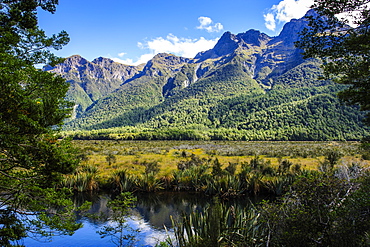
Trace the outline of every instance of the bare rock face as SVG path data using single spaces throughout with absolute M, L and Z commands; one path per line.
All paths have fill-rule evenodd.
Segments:
M 180 57 L 170 54 L 164 53 L 160 53 L 156 55 L 149 61 L 148 61 L 143 70 L 142 76 L 143 75 L 161 76 L 173 73 L 179 71 L 184 64 L 188 63 L 192 60 L 191 59 L 182 57 Z
M 120 87 L 120 85 L 140 72 L 143 66 L 130 66 L 114 62 L 113 60 L 106 58 L 102 58 L 102 57 L 95 59 L 91 62 L 78 55 L 73 55 L 75 56 L 68 57 L 64 62 L 53 67 L 45 67 L 44 70 L 61 75 L 63 77 L 71 84 L 70 90 L 67 94 L 67 98 L 75 102 L 76 115 L 77 117 L 83 112 L 95 101 L 107 95 Z
M 69 77 L 73 77 L 78 80 L 82 81 L 91 80 L 101 80 L 101 82 L 104 82 L 116 80 L 120 82 L 119 84 L 121 84 L 128 79 L 139 73 L 141 70 L 141 66 L 131 66 L 117 63 L 110 59 L 101 57 L 97 58 L 90 62 L 78 55 L 74 55 L 66 59 L 63 63 L 59 64 L 54 67 L 49 67 L 45 69 L 45 70 L 59 74 L 67 78 Z

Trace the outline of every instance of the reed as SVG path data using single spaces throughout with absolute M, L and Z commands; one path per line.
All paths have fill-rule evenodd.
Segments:
M 206 193 L 212 195 L 218 195 L 223 198 L 230 197 L 237 197 L 244 194 L 245 193 L 245 189 L 243 185 L 237 176 L 226 175 L 221 178 L 217 179 L 209 179 L 207 185 Z
M 190 168 L 182 170 L 175 171 L 173 175 L 174 179 L 174 190 L 186 190 L 203 191 L 207 188 L 206 187 L 207 180 L 209 180 L 211 176 L 208 172 L 209 166 L 207 165 L 201 165 L 197 166 L 191 166 Z

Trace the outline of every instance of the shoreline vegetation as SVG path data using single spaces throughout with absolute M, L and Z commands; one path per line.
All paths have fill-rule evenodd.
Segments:
M 363 158 L 367 156 L 362 153 L 359 142 L 286 142 L 207 141 L 151 141 L 73 140 L 74 145 L 80 150 L 79 158 L 82 162 L 74 173 L 64 177 L 61 187 L 66 187 L 78 192 L 104 190 L 118 192 L 194 191 L 212 195 L 217 195 L 223 198 L 263 194 L 275 195 L 279 196 L 285 193 L 297 178 L 311 174 L 333 172 L 337 171 L 344 167 L 369 167 L 369 162 Z
M 155 245 L 165 247 L 250 246 L 368 246 L 370 242 L 369 222 L 368 220 L 370 200 L 368 193 L 370 186 L 370 162 L 367 154 L 359 142 L 290 142 L 196 141 L 148 141 L 74 140 L 73 144 L 79 148 L 81 164 L 74 174 L 67 175 L 60 186 L 69 188 L 77 192 L 94 192 L 101 190 L 116 194 L 135 196 L 131 192 L 151 193 L 165 191 L 182 191 L 202 193 L 209 198 L 210 203 L 199 212 L 195 211 L 172 219 L 174 235 Z M 271 199 L 252 204 L 247 208 L 241 208 L 236 205 L 226 205 L 234 198 L 245 200 L 261 195 Z M 119 239 L 124 240 L 132 235 L 124 235 Z M 126 222 L 123 217 L 120 222 Z
M 131 126 L 94 130 L 62 131 L 60 134 L 61 137 L 71 137 L 76 140 L 118 140 L 122 141 L 137 140 L 167 140 L 208 141 L 212 140 L 217 141 L 360 141 L 362 137 L 369 135 L 368 128 L 364 127 L 361 133 L 349 131 L 343 132 L 337 129 L 330 132 L 319 131 L 314 129 L 310 130 L 305 128 L 295 127 L 290 127 L 275 129 L 270 128 L 266 129 L 249 129 L 227 128 L 209 128 L 202 125 L 198 125 L 194 124 L 183 127 L 146 128 Z

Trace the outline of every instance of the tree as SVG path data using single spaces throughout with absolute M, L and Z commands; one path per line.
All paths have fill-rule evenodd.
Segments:
M 132 196 L 131 192 L 120 193 L 114 200 L 108 202 L 108 206 L 111 211 L 110 211 L 108 215 L 104 215 L 106 221 L 110 221 L 111 223 L 107 225 L 102 227 L 102 230 L 98 231 L 102 238 L 110 237 L 112 243 L 119 247 L 126 246 L 132 246 L 136 239 L 135 238 L 136 234 L 140 231 L 137 229 L 132 229 L 127 223 L 127 217 L 129 209 L 133 206 L 134 202 L 136 202 L 136 198 Z
M 62 31 L 58 34 L 51 37 L 47 37 L 44 31 L 37 26 L 37 8 L 39 7 L 46 11 L 53 13 L 56 11 L 56 5 L 58 4 L 58 0 L 1 0 L 0 5 L 0 49 L 2 56 L 7 55 L 17 59 L 29 65 L 43 63 L 54 64 L 61 61 L 60 59 L 53 54 L 50 50 L 52 48 L 57 50 L 60 49 L 69 42 L 68 34 L 64 31 Z
M 305 177 L 300 177 L 293 185 L 290 192 L 286 194 L 276 202 L 263 205 L 262 218 L 263 228 L 268 231 L 268 246 L 368 246 L 369 224 L 370 214 L 369 210 L 370 202 L 368 194 L 370 177 L 367 173 L 354 178 L 346 180 L 337 175 L 312 174 Z M 351 166 L 346 168 L 350 170 Z
M 74 223 L 73 204 L 67 199 L 68 191 L 55 189 L 64 174 L 72 172 L 78 163 L 70 143 L 65 140 L 61 141 L 57 139 L 56 131 L 71 111 L 71 103 L 64 100 L 69 84 L 62 78 L 35 68 L 34 64 L 45 63 L 55 63 L 59 60 L 49 49 L 59 49 L 69 41 L 68 35 L 64 31 L 49 38 L 37 25 L 37 7 L 54 13 L 58 0 L 1 0 L 0 5 L 0 152 L 0 246 L 10 246 L 13 241 L 17 241 L 31 233 L 38 233 L 44 236 L 51 236 L 57 232 L 63 234 L 71 234 L 81 225 Z M 56 210 L 62 206 L 62 210 Z
M 312 7 L 314 11 L 311 11 L 306 15 L 310 25 L 301 34 L 301 39 L 296 44 L 299 48 L 304 49 L 304 54 L 306 58 L 313 57 L 322 59 L 325 77 L 334 79 L 339 83 L 351 85 L 347 89 L 339 93 L 339 97 L 343 100 L 351 104 L 359 104 L 361 110 L 366 111 L 370 110 L 370 49 L 370 0 L 345 0 L 341 1 L 333 0 L 315 0 L 315 4 Z M 366 124 L 370 126 L 370 114 L 367 113 Z

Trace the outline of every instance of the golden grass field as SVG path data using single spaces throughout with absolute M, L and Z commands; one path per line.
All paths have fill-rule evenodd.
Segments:
M 270 162 L 272 166 L 278 166 L 280 159 L 287 159 L 294 164 L 300 164 L 302 169 L 315 170 L 324 158 L 326 153 L 331 150 L 339 151 L 343 156 L 339 162 L 349 163 L 354 161 L 369 164 L 361 159 L 361 153 L 359 147 L 360 143 L 356 142 L 251 142 L 229 141 L 135 141 L 85 140 L 83 141 L 72 141 L 80 150 L 86 159 L 82 162 L 86 164 L 97 166 L 98 170 L 98 177 L 105 178 L 111 175 L 115 170 L 127 170 L 129 173 L 137 175 L 143 174 L 145 169 L 142 162 L 158 162 L 160 169 L 158 176 L 165 176 L 170 174 L 177 169 L 177 164 L 191 155 L 194 154 L 201 158 L 210 159 L 218 159 L 224 168 L 230 163 L 237 163 L 237 172 L 242 163 L 248 162 L 256 156 Z M 108 155 L 114 156 L 114 161 L 109 165 L 107 158 Z

